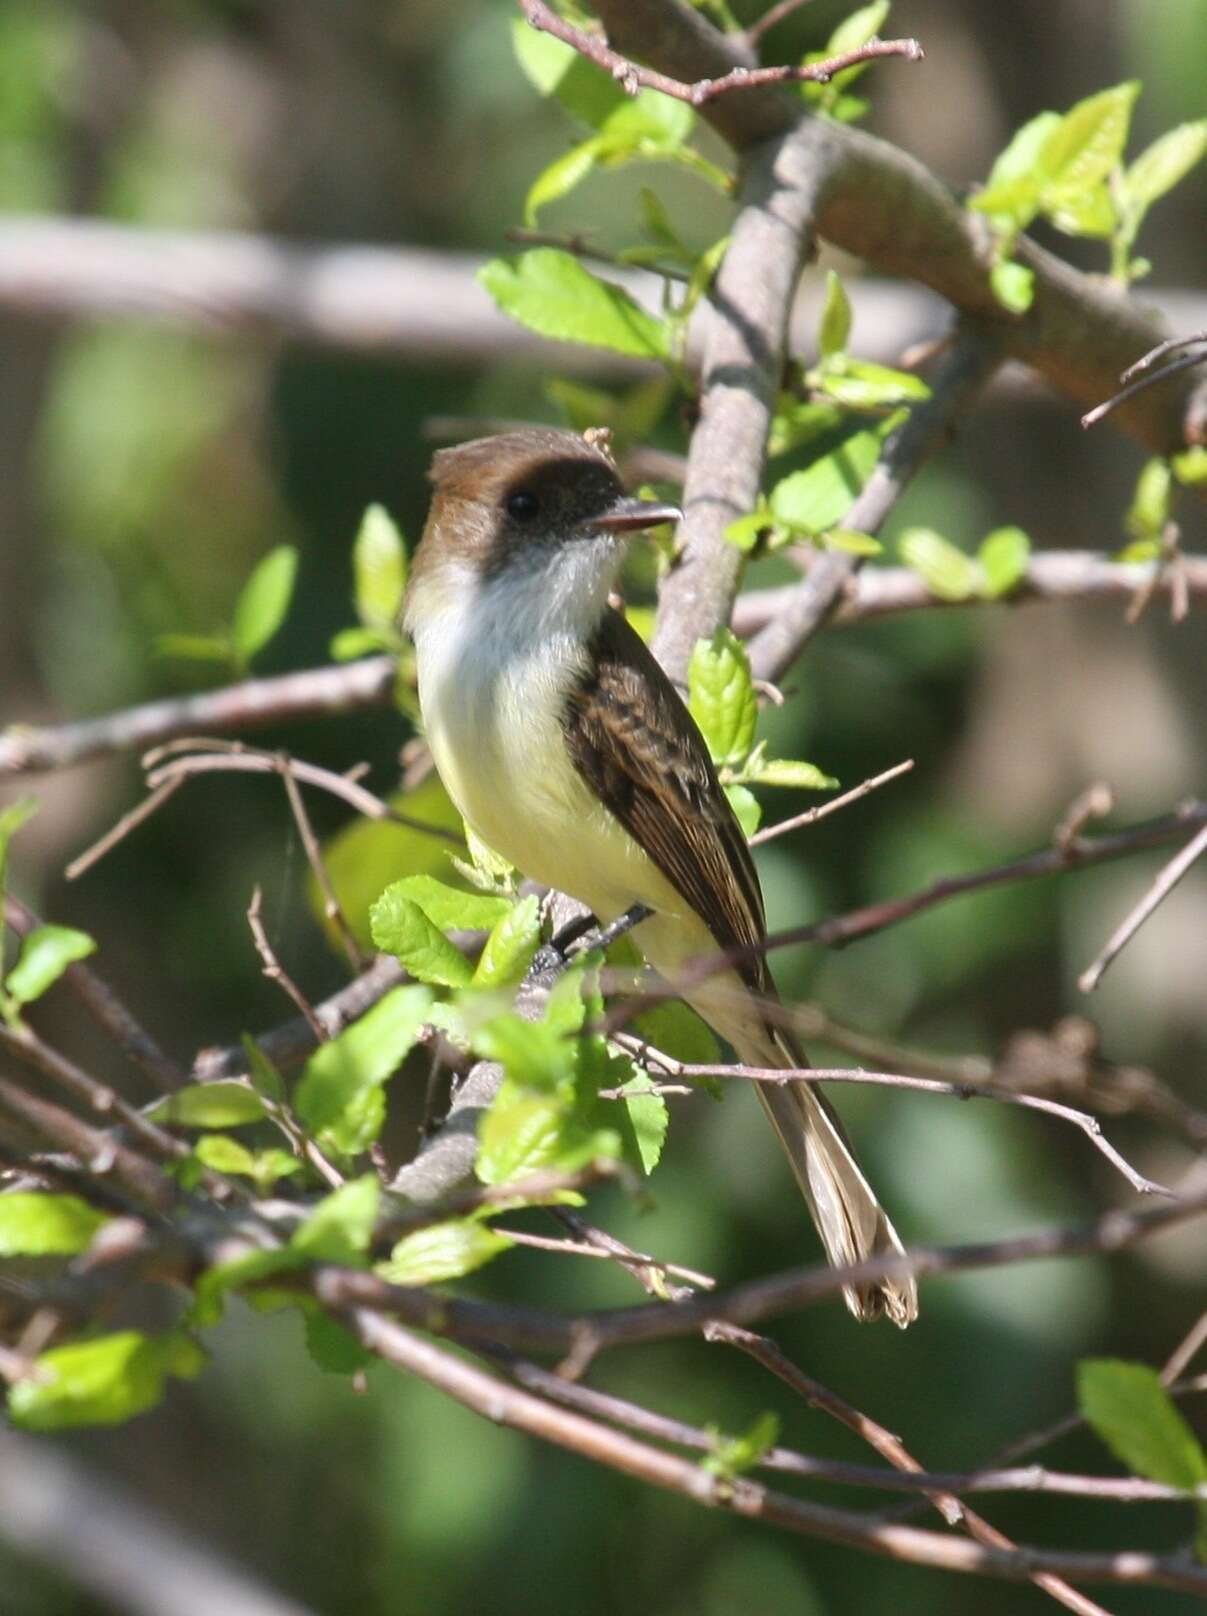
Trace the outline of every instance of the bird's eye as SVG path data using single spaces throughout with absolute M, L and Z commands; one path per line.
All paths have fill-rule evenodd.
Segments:
M 522 523 L 530 521 L 537 515 L 540 509 L 540 501 L 536 495 L 528 490 L 519 490 L 509 495 L 505 502 L 506 511 L 511 518 Z

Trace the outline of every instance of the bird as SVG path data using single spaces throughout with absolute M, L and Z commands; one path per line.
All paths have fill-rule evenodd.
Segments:
M 407 584 L 402 623 L 414 643 L 420 711 L 435 766 L 452 800 L 475 835 L 533 880 L 578 898 L 604 926 L 641 904 L 650 912 L 631 934 L 649 965 L 674 986 L 690 962 L 726 950 L 726 968 L 686 979 L 682 996 L 748 1065 L 784 1069 L 801 1065 L 765 959 L 766 916 L 754 862 L 700 732 L 676 688 L 637 633 L 608 600 L 631 535 L 682 516 L 676 506 L 628 494 L 603 434 L 530 427 L 440 449 L 431 463 L 432 501 Z M 859 1166 L 835 1110 L 813 1084 L 755 1084 L 756 1090 L 783 1147 L 831 1264 L 843 1267 L 877 1255 L 904 1252 L 896 1232 Z M 885 1316 L 903 1328 L 917 1316 L 916 1285 L 907 1271 L 844 1286 L 846 1304 L 861 1321 Z

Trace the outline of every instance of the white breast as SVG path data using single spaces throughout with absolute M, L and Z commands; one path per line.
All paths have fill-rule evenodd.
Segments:
M 602 603 L 589 598 L 596 591 L 533 591 L 530 580 L 501 579 L 483 588 L 464 576 L 431 581 L 421 610 L 413 613 L 420 697 L 426 730 L 440 776 L 461 813 L 479 836 L 531 878 L 574 895 L 606 921 L 640 900 L 666 913 L 682 910 L 682 901 L 622 825 L 604 808 L 574 767 L 566 747 L 561 720 L 567 697 L 585 667 L 584 643 Z

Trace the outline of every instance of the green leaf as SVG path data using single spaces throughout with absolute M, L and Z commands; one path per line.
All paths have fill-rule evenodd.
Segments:
M 7 858 L 9 845 L 16 832 L 38 812 L 39 804 L 34 798 L 20 798 L 0 811 L 0 896 L 5 889 Z
M 405 547 L 398 527 L 382 505 L 374 503 L 366 507 L 353 547 L 353 567 L 356 609 L 362 624 L 370 627 L 393 628 L 400 610 L 407 577 L 407 563 Z
M 236 602 L 231 629 L 231 639 L 236 655 L 246 664 L 272 639 L 284 621 L 294 589 L 299 554 L 293 546 L 282 545 L 270 551 L 253 571 Z
M 652 1079 L 644 1072 L 640 1072 L 620 1086 L 627 1096 L 623 1102 L 633 1134 L 638 1164 L 642 1172 L 648 1176 L 658 1164 L 665 1142 L 669 1124 L 668 1108 L 662 1096 L 654 1094 L 628 1091 L 648 1089 Z
M 808 377 L 811 384 L 850 409 L 867 410 L 924 400 L 930 396 L 930 388 L 920 377 L 873 362 L 840 355 Z
M 1180 182 L 1207 152 L 1207 118 L 1179 125 L 1160 137 L 1135 159 L 1124 174 L 1123 189 L 1127 202 L 1140 209 L 1146 209 Z
M 16 1191 L 0 1196 L 0 1257 L 74 1255 L 87 1249 L 99 1229 L 109 1221 L 108 1217 L 75 1195 Z
M 1077 1367 L 1078 1404 L 1085 1419 L 1120 1461 L 1136 1474 L 1172 1486 L 1191 1490 L 1207 1481 L 1207 1455 L 1169 1395 L 1156 1371 L 1147 1365 L 1110 1359 L 1082 1360 Z
M 398 958 L 412 976 L 422 982 L 453 987 L 466 986 L 472 978 L 472 967 L 463 954 L 428 917 L 418 903 L 399 890 L 402 883 L 395 883 L 384 892 L 370 909 L 370 928 L 374 943 L 381 950 Z
M 1049 138 L 1062 122 L 1061 114 L 1051 111 L 1042 111 L 1019 128 L 993 165 L 986 187 L 971 204 L 985 212 L 997 212 L 996 208 L 985 203 L 985 197 L 994 190 L 1020 180 L 1032 180 L 1037 196 L 1039 182 L 1048 177 L 1039 167 L 1040 154 Z
M 698 640 L 689 660 L 689 708 L 707 743 L 714 761 L 720 764 L 741 762 L 752 747 L 757 720 L 757 703 L 746 649 L 729 628 L 721 626 L 710 638 Z
M 725 540 L 745 553 L 751 552 L 757 545 L 762 535 L 774 526 L 774 520 L 768 508 L 762 508 L 732 521 L 724 530 Z
M 593 275 L 570 254 L 553 248 L 535 248 L 512 260 L 495 259 L 482 267 L 477 277 L 506 314 L 539 334 L 556 340 L 575 341 L 642 358 L 666 359 L 670 351 L 670 333 L 666 322 L 646 312 L 625 290 Z
M 411 984 L 393 989 L 371 1009 L 311 1055 L 296 1088 L 295 1103 L 299 1118 L 312 1134 L 334 1129 L 341 1140 L 339 1148 L 350 1154 L 364 1148 L 377 1136 L 374 1131 L 364 1138 L 353 1120 L 370 1126 L 374 1119 L 359 1111 L 350 1117 L 353 1108 L 364 1104 L 366 1094 L 380 1089 L 412 1048 L 433 1000 L 428 988 Z
M 746 786 L 739 784 L 726 784 L 723 788 L 730 805 L 734 812 L 744 835 L 748 838 L 758 830 L 762 817 L 762 808 L 756 797 Z
M 1088 190 L 1105 180 L 1120 161 L 1126 144 L 1133 106 L 1140 87 L 1138 81 L 1128 81 L 1087 98 L 1075 104 L 1049 132 L 1037 154 L 1037 164 L 1044 178 L 1044 203 L 1045 209 L 1061 192 L 1071 195 Z
M 854 432 L 833 451 L 780 481 L 770 496 L 771 510 L 777 521 L 803 533 L 814 536 L 840 524 L 874 469 L 880 454 L 881 433 L 867 429 Z
M 360 1265 L 370 1243 L 378 1214 L 381 1186 L 375 1174 L 368 1173 L 343 1185 L 322 1199 L 292 1236 L 290 1247 L 292 1251 L 320 1261 Z
M 1125 519 L 1125 527 L 1130 536 L 1136 539 L 1161 539 L 1170 516 L 1173 487 L 1172 471 L 1168 461 L 1160 457 L 1155 457 L 1146 462 L 1139 475 L 1132 501 Z
M 600 130 L 604 136 L 615 142 L 646 143 L 669 150 L 682 145 L 691 133 L 696 116 L 688 103 L 653 89 L 643 89 L 634 97 L 625 97 L 608 115 Z
M 1114 553 L 1112 559 L 1121 563 L 1143 563 L 1158 560 L 1164 553 L 1164 544 L 1158 539 L 1148 538 L 1134 541 L 1123 546 Z
M 610 76 L 588 62 L 570 46 L 548 34 L 535 30 L 519 18 L 512 20 L 512 40 L 516 56 L 523 71 L 542 96 L 553 95 L 570 115 L 589 127 L 600 128 L 611 112 L 626 99 L 624 90 Z
M 564 1028 L 547 1020 L 531 1023 L 509 1009 L 493 1017 L 473 1034 L 473 1047 L 480 1056 L 500 1063 L 509 1077 L 526 1088 L 551 1089 L 573 1074 L 575 1055 L 574 1042 L 566 1036 Z
M 398 640 L 396 635 L 381 628 L 354 626 L 338 631 L 330 640 L 330 654 L 335 661 L 348 662 L 364 656 L 398 651 Z
M 1178 481 L 1186 486 L 1201 486 L 1207 482 L 1207 447 L 1200 445 L 1194 445 L 1172 456 L 1171 466 Z
M 821 542 L 827 550 L 836 550 L 862 557 L 876 556 L 882 553 L 884 548 L 880 541 L 870 535 L 857 530 L 842 528 L 833 528 L 821 535 Z
M 1030 542 L 1025 532 L 1017 526 L 1003 526 L 988 534 L 979 547 L 978 559 L 985 576 L 984 594 L 990 598 L 1000 598 L 1014 590 L 1025 578 L 1031 551 Z
M 198 1139 L 194 1145 L 193 1156 L 204 1166 L 221 1173 L 248 1176 L 255 1176 L 255 1158 L 252 1152 L 239 1141 L 225 1134 L 207 1134 Z
M 195 1328 L 210 1327 L 221 1319 L 228 1291 L 243 1289 L 271 1276 L 303 1267 L 306 1260 L 304 1256 L 289 1248 L 270 1248 L 249 1251 L 229 1261 L 208 1269 L 200 1275 L 195 1285 L 193 1301 L 186 1316 L 188 1323 Z M 256 1291 L 254 1295 L 263 1296 L 264 1292 Z
M 899 552 L 904 562 L 921 576 L 931 593 L 943 600 L 960 601 L 971 598 L 978 593 L 981 580 L 976 565 L 970 557 L 933 530 L 911 527 L 902 533 L 898 542 Z
M 339 1321 L 322 1312 L 312 1309 L 304 1314 L 305 1341 L 309 1356 L 318 1368 L 326 1373 L 351 1375 L 369 1367 L 378 1360 Z
M 1034 297 L 1034 272 L 1029 268 L 1008 258 L 994 264 L 990 273 L 990 284 L 996 300 L 1010 312 L 1021 315 L 1030 308 Z
M 152 1120 L 190 1127 L 221 1129 L 262 1120 L 266 1114 L 263 1099 L 249 1084 L 232 1078 L 185 1087 L 157 1102 L 148 1113 Z
M 826 56 L 836 56 L 858 49 L 877 36 L 887 19 L 891 9 L 891 0 L 873 0 L 873 2 L 858 9 L 845 18 L 832 33 L 827 43 Z
M 595 169 L 606 147 L 602 137 L 594 136 L 570 149 L 552 162 L 539 174 L 527 193 L 524 205 L 525 224 L 532 229 L 538 222 L 541 208 L 567 195 Z
M 49 1431 L 84 1425 L 118 1424 L 158 1404 L 168 1375 L 192 1379 L 206 1362 L 203 1350 L 181 1333 L 150 1337 L 136 1331 L 124 1331 L 48 1350 L 34 1361 L 35 1376 L 16 1382 L 9 1391 L 9 1411 L 15 1423 L 29 1430 Z
M 539 901 L 535 895 L 529 895 L 508 908 L 491 931 L 473 974 L 473 982 L 476 986 L 496 988 L 517 984 L 522 980 L 539 946 L 541 929 Z
M 157 635 L 154 642 L 156 653 L 162 656 L 186 660 L 220 662 L 228 665 L 234 657 L 234 649 L 230 641 L 222 637 L 169 632 Z
M 8 993 L 17 1004 L 27 1004 L 35 1001 L 55 983 L 71 964 L 87 957 L 96 951 L 97 944 L 88 934 L 72 928 L 56 925 L 43 925 L 28 934 L 22 941 L 19 957 L 5 984 Z
M 829 270 L 827 274 L 825 299 L 819 326 L 818 342 L 820 355 L 825 358 L 844 352 L 849 338 L 852 318 L 850 302 L 840 277 L 835 271 Z
M 1119 221 L 1116 207 L 1110 192 L 1104 184 L 1092 190 L 1061 194 L 1050 202 L 1045 199 L 1044 210 L 1053 225 L 1065 234 L 1101 239 L 1110 238 L 1118 227 Z
M 732 1478 L 757 1467 L 777 1441 L 779 1433 L 779 1420 L 775 1412 L 764 1412 L 743 1436 L 727 1437 L 716 1434 L 714 1452 L 703 1461 L 703 1468 L 716 1475 Z
M 512 900 L 500 895 L 462 891 L 430 875 L 422 874 L 404 877 L 386 890 L 394 891 L 416 903 L 435 926 L 444 931 L 455 929 L 469 931 L 489 930 L 510 913 L 513 906 Z
M 693 1065 L 716 1065 L 720 1059 L 720 1047 L 715 1034 L 695 1011 L 681 1001 L 667 1000 L 641 1012 L 635 1021 L 639 1035 L 654 1047 L 675 1059 Z
M 487 1184 L 510 1183 L 553 1163 L 560 1151 L 565 1110 L 563 1103 L 553 1095 L 539 1095 L 511 1081 L 506 1081 L 478 1126 L 479 1148 L 475 1170 L 480 1181 Z
M 839 785 L 839 781 L 823 772 L 815 765 L 805 761 L 781 759 L 770 759 L 760 763 L 756 771 L 749 776 L 754 784 L 812 790 L 834 789 Z
M 248 1059 L 249 1078 L 255 1091 L 269 1101 L 280 1103 L 285 1100 L 285 1088 L 280 1073 L 251 1036 L 244 1033 L 241 1042 Z
M 514 1242 L 506 1235 L 470 1218 L 465 1218 L 437 1224 L 404 1237 L 394 1247 L 388 1260 L 377 1265 L 376 1271 L 391 1283 L 416 1286 L 429 1285 L 459 1278 L 479 1268 L 513 1246 Z

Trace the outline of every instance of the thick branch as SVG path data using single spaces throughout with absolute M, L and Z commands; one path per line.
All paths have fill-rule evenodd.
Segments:
M 819 200 L 817 235 L 886 273 L 903 275 L 933 288 L 963 312 L 1000 324 L 1007 353 L 1028 363 L 1087 410 L 1116 391 L 1118 377 L 1167 334 L 1140 301 L 1124 296 L 1024 239 L 1014 254 L 1035 272 L 1035 299 L 1023 318 L 1009 316 L 995 300 L 988 280 L 993 256 L 985 224 L 961 208 L 946 186 L 912 156 L 863 131 L 817 120 L 807 125 Z M 725 36 L 682 0 L 594 0 L 613 47 L 677 78 L 692 81 L 755 65 L 755 58 L 739 36 Z M 1201 425 L 1187 418 L 1207 367 L 1200 367 L 1125 402 L 1116 413 L 1120 424 L 1156 454 L 1178 450 Z M 786 132 L 803 119 L 798 98 L 773 86 L 725 98 L 705 106 L 701 112 L 739 151 Z

